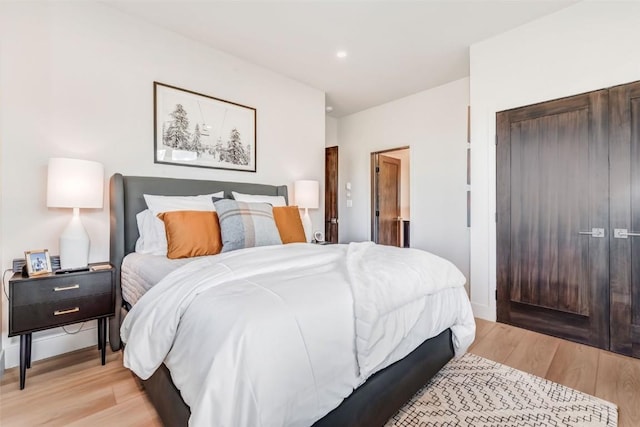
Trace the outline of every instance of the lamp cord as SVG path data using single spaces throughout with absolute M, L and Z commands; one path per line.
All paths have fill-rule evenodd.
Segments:
M 79 333 L 83 328 L 85 324 L 83 321 L 79 328 L 75 331 L 71 332 L 67 330 L 65 326 L 62 326 L 62 328 L 66 334 L 73 335 Z
M 7 299 L 7 301 L 10 301 L 6 287 L 6 274 L 9 272 L 13 272 L 13 269 L 11 268 L 4 270 L 2 277 L 3 291 Z

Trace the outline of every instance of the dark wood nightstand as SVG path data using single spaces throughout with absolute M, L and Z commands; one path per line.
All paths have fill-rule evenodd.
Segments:
M 105 365 L 106 336 L 107 318 L 114 315 L 115 305 L 114 280 L 114 268 L 103 270 L 75 272 L 60 274 L 51 274 L 26 278 L 16 272 L 9 282 L 9 337 L 20 335 L 20 389 L 24 388 L 27 368 L 31 367 L 31 349 L 32 333 L 38 331 L 94 319 L 98 319 L 98 348 L 101 352 L 101 363 Z

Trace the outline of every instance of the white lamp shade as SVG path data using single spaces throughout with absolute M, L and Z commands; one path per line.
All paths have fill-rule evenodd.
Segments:
M 104 171 L 103 164 L 92 161 L 63 158 L 50 158 L 48 166 L 47 197 L 47 206 L 61 208 L 103 208 Z
M 306 208 L 315 209 L 319 207 L 319 182 L 311 180 L 298 180 L 300 181 L 295 181 L 294 186 L 295 204 L 301 208 Z

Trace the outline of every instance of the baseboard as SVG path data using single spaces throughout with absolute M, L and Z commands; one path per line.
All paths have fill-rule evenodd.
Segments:
M 4 349 L 2 350 L 0 350 L 0 380 L 2 379 L 4 374 L 5 368 L 5 353 Z
M 76 334 L 67 334 L 63 332 L 38 337 L 36 332 L 32 340 L 32 362 L 62 354 L 95 345 L 97 346 L 97 328 L 96 321 L 92 321 L 87 323 L 81 331 Z M 6 358 L 4 366 L 8 369 L 14 367 L 19 366 L 19 339 L 15 339 L 14 342 L 7 346 L 5 350 Z M 77 329 L 77 325 L 72 325 L 68 328 L 72 330 Z
M 496 313 L 495 308 L 488 306 L 484 305 L 480 305 L 476 303 L 472 303 L 472 310 L 475 317 L 491 321 L 496 321 Z

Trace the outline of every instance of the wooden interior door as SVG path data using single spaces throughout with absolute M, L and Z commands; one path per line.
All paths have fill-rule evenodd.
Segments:
M 338 146 L 325 148 L 325 241 L 329 242 L 338 243 Z
M 376 171 L 377 179 L 377 198 L 378 204 L 376 215 L 378 222 L 378 238 L 377 243 L 399 247 L 401 233 L 400 229 L 401 221 L 400 213 L 401 203 L 400 204 L 401 190 L 400 186 L 401 180 L 401 163 L 400 159 L 395 158 L 379 154 Z
M 604 348 L 609 346 L 609 225 L 608 90 L 602 90 L 585 94 L 503 112 L 497 114 L 497 310 L 498 321 Z
M 610 88 L 610 128 L 611 190 L 610 198 L 611 206 L 611 220 L 610 227 L 612 234 L 610 239 L 611 249 L 610 263 L 611 291 L 611 350 L 636 357 L 640 357 L 640 82 Z M 626 234 L 620 230 L 627 230 Z

